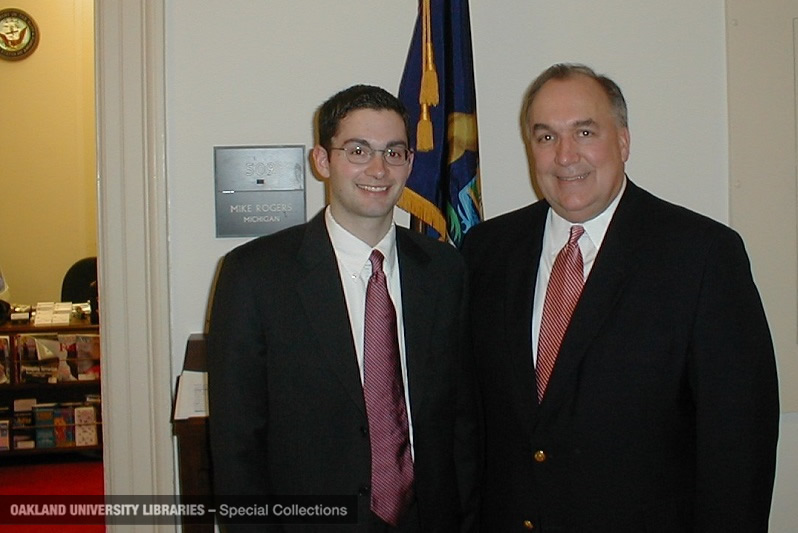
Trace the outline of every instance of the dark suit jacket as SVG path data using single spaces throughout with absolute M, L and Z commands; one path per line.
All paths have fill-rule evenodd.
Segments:
M 309 223 L 248 242 L 226 255 L 216 285 L 209 332 L 209 389 L 213 482 L 217 495 L 358 495 L 360 526 L 346 531 L 364 531 L 369 515 L 370 453 L 367 418 L 355 350 L 338 268 L 322 212 Z M 476 444 L 473 376 L 462 353 L 465 316 L 465 267 L 455 248 L 397 227 L 397 246 L 401 279 L 409 389 L 414 441 L 415 491 L 423 531 L 457 532 L 465 507 L 475 511 L 476 469 Z
M 522 531 L 526 519 L 540 532 L 766 532 L 774 474 L 779 411 L 774 356 L 770 334 L 742 241 L 733 230 L 700 215 L 662 201 L 628 182 L 569 326 L 543 402 L 537 405 L 531 342 L 531 311 L 548 204 L 543 201 L 476 226 L 468 235 L 463 249 L 471 278 L 471 329 L 485 413 L 486 457 L 482 515 L 484 532 Z

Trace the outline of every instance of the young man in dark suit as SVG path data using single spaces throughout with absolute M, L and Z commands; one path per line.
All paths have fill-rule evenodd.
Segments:
M 328 184 L 330 205 L 308 223 L 245 243 L 225 256 L 216 287 L 209 329 L 209 392 L 213 479 L 216 495 L 347 495 L 357 499 L 357 524 L 338 526 L 316 524 L 293 526 L 287 530 L 453 532 L 474 523 L 476 476 L 476 411 L 467 360 L 464 356 L 465 267 L 456 249 L 393 224 L 393 210 L 412 168 L 405 108 L 398 99 L 378 87 L 357 85 L 337 93 L 321 106 L 318 113 L 318 142 L 311 154 L 317 172 Z M 390 306 L 377 318 L 373 311 L 372 284 L 379 276 L 388 294 L 378 304 Z M 389 334 L 375 341 L 375 329 Z M 283 530 L 273 524 L 267 530 Z
M 617 84 L 582 65 L 555 65 L 543 73 L 528 90 L 522 118 L 538 185 L 546 199 L 477 226 L 465 237 L 464 252 L 470 275 L 471 332 L 485 415 L 486 464 L 481 517 L 484 531 L 589 532 L 766 532 L 773 484 L 779 413 L 774 354 L 768 326 L 741 238 L 728 227 L 650 195 L 624 175 L 630 142 L 625 101 Z

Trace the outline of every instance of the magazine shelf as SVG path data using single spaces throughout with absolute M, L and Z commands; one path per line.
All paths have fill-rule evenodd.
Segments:
M 95 452 L 102 449 L 102 438 L 99 327 L 85 319 L 73 318 L 69 324 L 37 326 L 32 324 L 5 324 L 0 327 L 0 458 L 27 455 L 81 452 Z

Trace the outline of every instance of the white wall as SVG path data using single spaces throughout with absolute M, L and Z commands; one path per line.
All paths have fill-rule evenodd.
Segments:
M 171 285 L 175 368 L 183 358 L 181 340 L 203 328 L 208 292 L 217 259 L 243 239 L 215 239 L 213 149 L 215 145 L 266 144 L 312 144 L 312 115 L 316 107 L 335 91 L 357 82 L 373 83 L 397 91 L 416 14 L 414 1 L 399 9 L 395 3 L 354 0 L 328 5 L 315 0 L 271 1 L 172 0 L 167 2 L 167 126 Z M 633 3 L 614 0 L 592 3 L 568 0 L 550 4 L 520 0 L 500 2 L 471 1 L 480 137 L 480 151 L 485 213 L 489 218 L 534 200 L 518 125 L 520 98 L 534 76 L 555 61 L 582 61 L 615 78 L 624 90 L 629 104 L 632 142 L 628 172 L 634 181 L 669 199 L 724 221 L 728 220 L 724 10 L 722 0 Z M 308 172 L 307 211 L 312 215 L 324 205 L 323 186 Z
M 521 95 L 533 78 L 548 65 L 558 62 L 583 62 L 612 77 L 622 88 L 628 103 L 631 134 L 631 155 L 627 170 L 632 180 L 656 193 L 720 220 L 727 221 L 727 178 L 724 14 L 722 1 L 630 2 L 615 0 L 592 2 L 569 0 L 548 3 L 519 0 L 500 4 L 511 7 L 501 10 L 493 2 L 471 1 L 480 135 L 480 153 L 486 214 L 491 216 L 525 204 L 529 189 L 523 147 L 517 125 Z
M 345 0 L 334 3 L 304 0 L 286 2 L 237 0 L 170 0 L 166 1 L 167 149 L 169 209 L 172 358 L 175 373 L 181 367 L 187 335 L 203 330 L 209 291 L 218 259 L 243 239 L 215 239 L 213 149 L 215 145 L 267 144 L 312 144 L 312 113 L 332 93 L 354 83 L 372 83 L 397 91 L 416 14 L 416 1 Z M 631 156 L 627 171 L 633 180 L 656 194 L 725 222 L 728 218 L 728 167 L 724 11 L 724 0 L 653 2 L 561 0 L 557 2 L 471 0 L 484 209 L 489 218 L 534 200 L 518 125 L 519 100 L 530 81 L 552 62 L 581 61 L 614 78 L 624 90 L 630 110 Z M 773 523 L 788 523 L 789 504 L 777 505 L 783 495 L 795 495 L 797 482 L 794 452 L 781 458 Z M 323 187 L 308 173 L 307 205 L 310 216 L 324 205 Z M 781 449 L 797 449 L 798 433 L 796 418 L 786 418 Z
M 798 413 L 784 413 L 781 418 L 780 435 L 777 463 L 777 469 L 771 515 L 770 528 L 770 533 L 792 533 L 798 529 L 798 519 L 795 506 L 798 501 Z
M 315 0 L 295 0 L 290 2 L 235 0 L 174 0 L 166 3 L 168 159 L 171 290 L 175 365 L 177 369 L 183 357 L 183 341 L 190 332 L 202 331 L 210 285 L 218 258 L 244 239 L 215 239 L 213 146 L 227 145 L 303 144 L 310 148 L 313 142 L 312 121 L 314 109 L 333 93 L 354 83 L 372 83 L 397 90 L 415 17 L 415 8 L 397 9 L 395 4 L 378 5 L 368 0 L 349 0 L 332 4 Z M 307 172 L 307 210 L 310 217 L 324 206 L 324 187 Z

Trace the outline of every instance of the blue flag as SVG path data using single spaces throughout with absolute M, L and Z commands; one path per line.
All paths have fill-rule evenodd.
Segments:
M 414 166 L 398 205 L 422 223 L 428 235 L 451 242 L 459 248 L 466 232 L 482 219 L 481 187 L 479 174 L 476 105 L 469 9 L 467 0 L 420 0 L 418 16 L 399 91 L 399 97 L 407 108 L 410 116 L 410 143 L 415 152 Z

